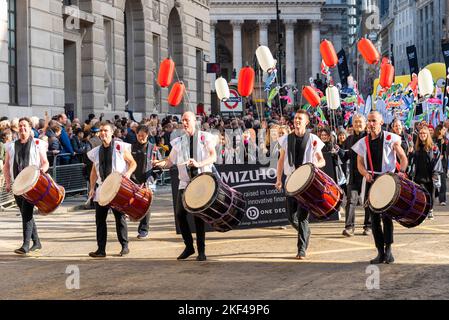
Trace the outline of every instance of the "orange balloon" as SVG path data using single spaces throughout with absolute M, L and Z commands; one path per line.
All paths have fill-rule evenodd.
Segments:
M 159 68 L 158 79 L 158 84 L 162 87 L 167 87 L 172 83 L 174 75 L 175 65 L 174 61 L 169 58 L 165 58 L 161 63 Z
M 254 69 L 251 67 L 245 67 L 240 70 L 239 74 L 238 83 L 238 91 L 240 95 L 246 97 L 250 96 L 252 92 L 254 87 L 255 73 Z
M 331 42 L 327 40 L 323 40 L 320 45 L 320 52 L 324 62 L 329 68 L 334 68 L 338 63 L 338 58 L 334 47 L 332 43 L 333 42 Z
M 321 101 L 319 96 L 314 88 L 310 86 L 303 87 L 302 94 L 307 101 L 308 101 L 311 106 L 315 107 L 319 106 Z
M 378 51 L 370 40 L 366 38 L 363 38 L 359 40 L 358 45 L 358 49 L 361 54 L 366 62 L 369 64 L 374 64 L 378 63 L 380 59 L 380 55 Z
M 392 86 L 394 79 L 394 75 L 395 71 L 394 70 L 394 66 L 389 63 L 386 63 L 381 66 L 381 70 L 379 84 L 380 84 L 382 88 L 389 88 Z
M 182 100 L 184 92 L 185 92 L 185 84 L 184 86 L 183 82 L 180 81 L 176 83 L 175 83 L 171 89 L 167 101 L 168 99 L 168 103 L 172 106 L 175 106 L 179 105 Z

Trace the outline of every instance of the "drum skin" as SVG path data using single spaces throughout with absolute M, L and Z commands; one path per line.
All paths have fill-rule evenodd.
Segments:
M 64 199 L 65 195 L 65 191 L 64 187 L 57 185 L 53 180 L 50 175 L 39 170 L 39 176 L 36 182 L 29 191 L 21 195 L 24 198 L 30 203 L 34 204 L 38 209 L 40 214 L 47 215 L 56 210 L 61 203 Z
M 430 199 L 431 195 L 421 186 L 407 179 L 392 173 L 386 173 L 385 175 L 390 175 L 395 180 L 396 186 L 396 191 L 393 198 L 388 205 L 382 208 L 374 208 L 371 203 L 368 203 L 370 210 L 375 213 L 384 214 L 396 221 L 403 226 L 407 228 L 415 227 L 422 223 L 426 219 L 428 214 L 430 211 Z M 383 176 L 381 174 L 376 180 L 371 188 L 372 188 L 378 179 Z
M 312 213 L 319 220 L 324 220 L 329 219 L 332 214 L 338 213 L 343 199 L 343 192 L 339 186 L 326 174 L 314 165 L 310 163 L 307 163 L 302 166 L 311 166 L 311 174 L 303 187 L 299 190 L 288 192 L 286 190 L 286 195 L 295 198 L 300 206 Z M 286 181 L 285 185 L 287 185 L 288 181 L 292 175 Z M 298 167 L 297 170 L 302 167 Z
M 187 205 L 185 196 L 190 185 L 187 186 L 182 198 L 183 205 L 187 212 L 202 219 L 204 221 L 212 226 L 216 231 L 225 232 L 231 230 L 241 222 L 245 214 L 247 204 L 242 194 L 228 186 L 211 173 L 203 173 L 193 178 L 190 184 L 195 180 L 205 175 L 212 177 L 215 183 L 216 191 L 208 202 L 203 206 L 193 209 Z
M 148 213 L 153 199 L 153 195 L 150 189 L 140 187 L 128 178 L 122 175 L 121 183 L 118 192 L 112 200 L 108 205 L 112 208 L 124 214 L 128 215 L 131 221 L 139 221 Z

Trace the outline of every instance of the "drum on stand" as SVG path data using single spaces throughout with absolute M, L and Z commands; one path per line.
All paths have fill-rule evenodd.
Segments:
M 34 205 L 38 208 L 40 214 L 46 215 L 56 210 L 65 198 L 65 191 L 64 187 L 57 185 L 49 174 L 43 172 L 36 166 L 32 165 L 27 167 L 19 173 L 14 181 L 12 188 L 13 194 L 17 196 L 21 196 L 27 200 L 30 203 Z
M 243 218 L 246 210 L 246 202 L 242 194 L 225 184 L 212 173 L 202 173 L 194 178 L 187 186 L 182 198 L 183 205 L 187 212 L 202 219 L 213 227 L 216 231 L 223 232 L 229 231 L 239 224 Z
M 378 177 L 373 184 L 370 189 L 368 197 L 368 205 L 372 212 L 386 215 L 400 224 L 405 227 L 410 228 L 417 226 L 425 220 L 430 211 L 430 205 L 431 195 L 421 186 L 407 179 L 391 173 L 387 173 Z
M 126 177 L 118 172 L 112 172 L 105 180 L 100 187 L 98 200 L 99 206 L 108 206 L 120 212 L 129 216 L 130 220 L 135 221 L 140 221 L 145 215 L 149 213 L 153 197 L 152 191 L 146 188 L 142 188 Z
M 295 198 L 298 202 L 299 205 L 309 211 L 316 216 L 317 219 L 322 220 L 328 219 L 331 215 L 339 212 L 339 209 L 343 199 L 343 192 L 336 182 L 322 171 L 311 163 L 307 163 L 297 168 L 287 179 L 285 185 L 286 195 Z

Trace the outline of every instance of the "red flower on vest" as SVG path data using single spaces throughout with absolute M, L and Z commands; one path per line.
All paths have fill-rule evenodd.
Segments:
M 205 136 L 203 135 L 202 134 L 200 138 L 201 142 L 204 142 L 205 140 Z
M 39 145 L 39 140 L 35 140 L 35 144 L 38 145 Z
M 390 141 L 392 137 L 390 136 L 392 135 L 388 135 L 386 138 L 387 141 Z
M 117 151 L 120 151 L 120 146 L 118 143 L 116 146 Z
M 313 147 L 316 147 L 317 143 L 316 139 L 313 143 Z
M 433 149 L 434 153 L 435 152 L 438 150 L 437 146 L 434 146 Z

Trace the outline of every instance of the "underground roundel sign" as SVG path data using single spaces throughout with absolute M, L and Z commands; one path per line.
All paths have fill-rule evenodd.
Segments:
M 227 101 L 223 102 L 221 102 L 221 112 L 239 112 L 243 111 L 242 104 L 242 98 L 239 94 L 237 90 L 238 89 L 230 88 L 230 97 Z

